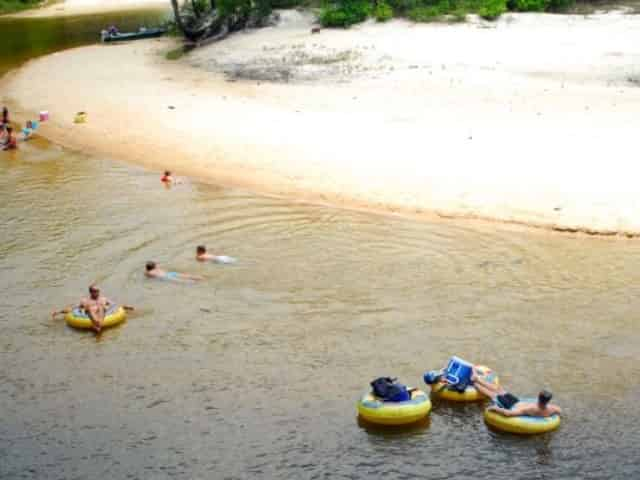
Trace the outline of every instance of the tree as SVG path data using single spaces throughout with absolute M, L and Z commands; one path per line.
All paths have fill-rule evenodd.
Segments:
M 173 10 L 177 27 L 188 40 L 199 45 L 219 40 L 225 37 L 231 32 L 243 29 L 263 26 L 268 23 L 271 12 L 270 0 L 209 0 L 208 5 L 206 0 L 192 0 L 180 7 L 177 0 L 170 0 Z

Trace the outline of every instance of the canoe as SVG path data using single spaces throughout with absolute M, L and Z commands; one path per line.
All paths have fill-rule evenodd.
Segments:
M 159 37 L 167 33 L 167 30 L 163 28 L 152 28 L 142 31 L 126 33 L 108 34 L 102 36 L 102 42 L 108 42 L 127 41 L 143 39 Z

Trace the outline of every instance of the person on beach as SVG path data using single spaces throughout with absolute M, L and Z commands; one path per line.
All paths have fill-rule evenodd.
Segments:
M 535 417 L 547 417 L 561 413 L 560 407 L 549 403 L 552 397 L 552 393 L 546 390 L 539 391 L 537 402 L 520 402 L 519 398 L 502 388 L 502 387 L 486 381 L 480 376 L 474 366 L 471 379 L 475 388 L 481 393 L 491 399 L 495 403 L 487 409 L 508 417 L 522 416 L 523 415 Z
M 228 263 L 235 263 L 236 259 L 225 255 L 214 255 L 207 252 L 206 246 L 202 245 L 196 246 L 196 260 L 203 262 Z
M 2 110 L 2 118 L 1 125 L 5 125 L 8 126 L 9 124 L 9 112 L 7 107 L 5 105 Z
M 99 334 L 102 329 L 102 325 L 107 312 L 114 303 L 106 297 L 101 295 L 99 287 L 94 284 L 89 286 L 89 297 L 83 298 L 80 302 L 78 307 L 86 313 L 92 323 L 92 329 Z M 68 314 L 73 308 L 68 307 L 59 311 L 55 311 L 51 314 L 53 319 L 60 314 Z M 130 306 L 122 306 L 126 310 L 134 310 L 134 308 Z
M 25 141 L 29 139 L 33 134 L 33 133 L 37 127 L 37 122 L 33 122 L 29 119 L 26 123 L 25 128 L 23 128 L 22 133 L 23 131 L 24 139 Z
M 16 149 L 18 148 L 17 143 L 16 137 L 13 134 L 13 128 L 11 127 L 7 127 L 6 132 L 7 132 L 5 138 L 2 143 L 3 145 L 3 150 L 11 150 Z
M 190 274 L 182 273 L 171 271 L 167 271 L 160 269 L 154 261 L 148 261 L 145 266 L 145 276 L 152 278 L 168 280 L 175 280 L 198 281 L 204 280 L 204 277 L 199 276 Z

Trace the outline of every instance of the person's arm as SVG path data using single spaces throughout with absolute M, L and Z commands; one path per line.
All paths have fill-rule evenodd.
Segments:
M 52 319 L 55 319 L 56 316 L 62 314 L 66 314 L 70 312 L 71 311 L 71 307 L 66 307 L 58 311 L 56 311 L 54 310 L 51 315 Z

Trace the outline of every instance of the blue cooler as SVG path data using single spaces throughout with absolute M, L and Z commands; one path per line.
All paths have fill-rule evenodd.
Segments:
M 446 379 L 450 384 L 455 385 L 460 383 L 467 384 L 471 382 L 472 368 L 472 364 L 453 355 L 449 361 L 446 370 Z

